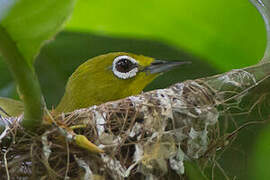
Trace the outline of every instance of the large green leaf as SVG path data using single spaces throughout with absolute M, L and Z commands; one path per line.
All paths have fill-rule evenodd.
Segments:
M 7 33 L 10 37 L 16 44 L 17 48 L 27 62 L 31 64 L 39 51 L 43 43 L 51 38 L 60 30 L 64 22 L 71 13 L 74 5 L 74 0 L 0 0 L 0 25 Z
M 217 67 L 222 70 L 228 70 L 242 67 L 256 63 L 263 55 L 265 43 L 265 31 L 262 18 L 256 10 L 248 0 L 191 0 L 187 1 L 175 0 L 146 0 L 131 0 L 127 1 L 119 0 L 110 1 L 106 0 L 93 1 L 87 0 L 79 0 L 71 21 L 67 27 L 69 30 L 91 32 L 117 36 L 136 36 L 159 39 L 187 50 L 208 60 Z
M 24 102 L 24 117 L 23 126 L 29 129 L 33 129 L 41 123 L 43 112 L 43 103 L 41 90 L 33 66 L 34 60 L 44 42 L 52 38 L 61 28 L 63 24 L 71 13 L 72 12 L 75 0 L 0 0 L 0 52 L 8 66 L 18 86 L 22 98 Z

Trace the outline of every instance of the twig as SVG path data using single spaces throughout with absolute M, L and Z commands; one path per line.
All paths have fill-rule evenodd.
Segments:
M 10 180 L 10 176 L 9 173 L 7 160 L 6 155 L 7 157 L 8 149 L 4 154 L 4 161 L 5 167 L 7 178 L 7 180 Z
M 65 139 L 67 152 L 67 162 L 65 174 L 64 180 L 67 180 L 68 178 L 68 174 L 70 162 L 70 157 L 69 144 L 67 139 Z

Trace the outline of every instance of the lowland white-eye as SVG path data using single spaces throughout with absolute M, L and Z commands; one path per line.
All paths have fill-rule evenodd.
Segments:
M 105 102 L 120 99 L 129 96 L 141 93 L 145 86 L 149 84 L 153 80 L 162 73 L 180 65 L 189 63 L 190 62 L 170 61 L 157 60 L 153 58 L 135 54 L 122 52 L 115 52 L 102 55 L 93 58 L 80 65 L 70 77 L 67 83 L 64 95 L 59 104 L 56 108 L 56 112 L 69 112 L 78 109 L 101 104 Z

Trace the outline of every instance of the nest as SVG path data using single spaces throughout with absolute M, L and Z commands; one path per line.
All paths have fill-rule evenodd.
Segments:
M 0 171 L 2 178 L 21 179 L 81 179 L 139 179 L 152 178 L 157 179 L 184 178 L 184 161 L 204 158 L 211 155 L 210 145 L 213 145 L 218 135 L 217 122 L 219 115 L 216 104 L 220 97 L 210 88 L 195 81 L 189 81 L 176 84 L 167 89 L 157 90 L 134 96 L 121 100 L 74 111 L 74 112 L 53 117 L 57 125 L 44 125 L 34 134 L 29 134 L 19 126 L 13 129 L 9 133 L 2 141 L 0 145 L 1 150 Z M 73 128 L 74 133 L 84 135 L 106 153 L 92 153 L 78 146 L 59 131 L 59 126 Z

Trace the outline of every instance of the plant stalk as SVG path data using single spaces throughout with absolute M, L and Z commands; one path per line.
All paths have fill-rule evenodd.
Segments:
M 40 125 L 42 121 L 43 111 L 43 102 L 42 95 L 39 83 L 33 67 L 32 68 L 24 58 L 19 50 L 18 51 L 17 45 L 5 30 L 4 28 L 0 26 L 0 53 L 2 54 L 4 61 L 5 61 L 17 84 L 20 92 L 20 95 L 24 103 L 24 118 L 22 123 L 23 127 L 27 129 L 32 131 Z
M 263 59 L 260 61 L 261 63 L 265 62 L 269 62 L 270 60 L 270 1 L 268 0 L 250 0 L 250 1 L 257 9 L 261 15 L 264 21 L 266 32 L 267 38 L 266 47 Z

